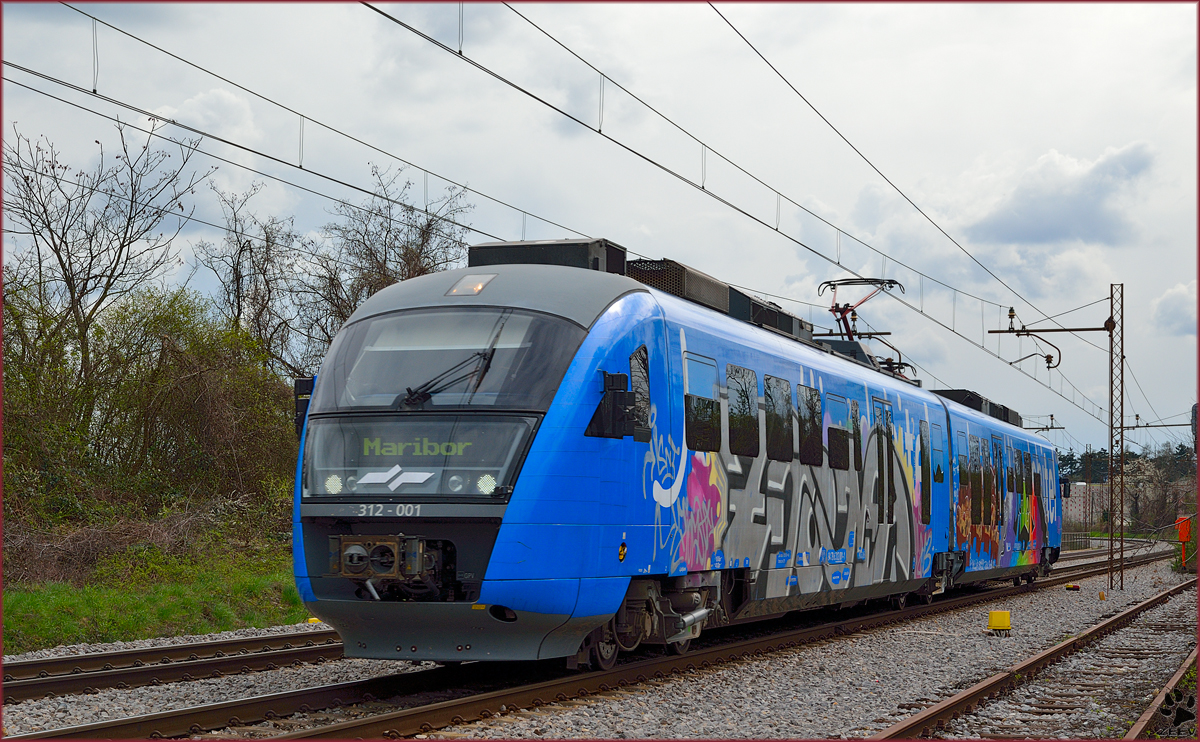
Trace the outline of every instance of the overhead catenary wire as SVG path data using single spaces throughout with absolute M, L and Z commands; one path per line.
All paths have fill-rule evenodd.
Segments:
M 214 74 L 214 75 L 214 76 L 240 88 L 241 89 L 246 90 L 252 94 L 264 99 L 265 100 L 267 100 L 276 105 L 280 105 L 280 107 L 285 109 L 286 110 L 290 110 L 292 109 L 287 109 L 287 107 L 281 105 L 273 101 L 270 101 L 270 99 L 248 90 L 242 86 L 238 85 L 238 84 L 221 77 L 220 76 L 210 72 L 208 73 L 210 74 Z M 493 199 L 485 194 L 482 194 L 477 191 L 473 189 L 466 189 L 471 192 L 497 202 L 509 207 L 509 208 L 513 208 L 516 209 L 516 208 L 502 202 L 497 199 Z M 722 199 L 718 198 L 717 200 L 722 202 L 731 207 L 747 216 L 752 216 L 748 214 L 743 210 L 735 206 L 724 199 Z M 176 55 L 171 54 L 171 53 L 164 50 L 159 49 L 159 51 L 163 51 L 162 52 L 167 54 L 188 64 L 199 69 L 204 69 L 199 67 L 198 66 L 184 60 Z M 403 162 L 406 164 L 412 165 L 414 167 L 420 167 L 412 163 L 410 163 L 403 159 L 395 156 L 390 153 L 384 152 L 384 154 L 389 155 L 387 156 L 392 157 L 398 161 Z M 633 150 L 629 150 L 638 156 L 641 157 L 649 162 L 650 162 L 657 165 L 654 161 L 637 152 L 633 152 Z M 912 306 L 907 304 L 907 302 L 901 302 L 903 303 L 911 309 L 913 309 L 919 313 L 923 314 L 923 311 Z M 788 238 L 793 240 L 792 241 L 797 243 L 809 250 L 812 251 L 812 249 L 806 245 L 792 238 Z M 574 230 L 570 230 L 562 225 L 556 225 L 558 224 L 554 225 L 557 226 L 561 228 L 568 229 L 568 230 L 582 235 L 583 234 Z M 977 299 L 985 302 L 994 304 L 994 302 L 991 302 L 987 300 L 984 300 L 978 297 L 974 297 Z M 126 32 L 122 31 L 119 29 L 115 29 L 115 27 L 113 27 L 114 29 L 126 34 L 127 35 L 131 36 L 132 38 L 136 38 Z M 932 318 L 935 322 L 943 327 L 945 327 L 944 323 L 938 322 L 936 319 Z M 373 146 L 363 142 L 361 142 L 361 140 L 354 139 L 353 137 L 348 137 L 356 141 L 358 141 L 364 144 L 367 144 L 367 146 Z M 823 258 L 828 260 L 829 259 L 822 255 L 821 256 L 819 252 L 813 251 L 814 253 L 819 255 Z M 836 227 L 833 228 L 838 231 L 838 235 L 840 240 L 840 235 L 842 232 Z M 786 300 L 793 301 L 795 301 L 789 298 L 791 297 L 779 297 Z M 1078 407 L 1080 405 L 1076 404 L 1075 404 L 1073 400 L 1066 400 Z M 999 354 L 993 353 L 991 354 L 998 358 L 999 358 Z M 1079 408 L 1083 410 L 1087 413 L 1089 411 L 1082 407 Z M 544 219 L 542 220 L 548 222 L 546 223 L 554 224 L 554 223 Z M 846 271 L 854 275 L 858 275 L 852 271 Z M 153 47 L 155 46 L 151 44 L 147 44 L 150 46 L 154 48 L 158 49 L 158 47 Z M 479 230 L 473 230 L 479 232 L 482 234 L 487 234 Z M 1061 396 L 1063 396 L 1060 390 L 1057 393 Z M 336 129 L 332 129 L 332 127 L 327 127 L 334 131 L 338 131 Z M 454 183 L 453 182 L 448 179 L 444 179 L 448 182 Z M 112 27 L 111 24 L 104 24 L 107 26 Z M 336 133 L 343 134 L 344 136 L 344 133 L 339 131 Z M 490 74 L 494 74 L 487 70 L 484 70 L 489 72 Z M 377 12 L 380 12 L 376 9 L 372 8 L 373 10 L 377 10 Z M 756 221 L 760 221 L 761 223 L 761 220 L 755 219 Z M 1073 383 L 1071 386 L 1072 386 L 1074 390 L 1074 386 Z M 88 15 L 89 14 L 83 13 L 84 15 Z M 76 11 L 81 13 L 83 12 L 81 11 Z M 968 339 L 970 338 L 965 338 L 963 335 L 964 339 Z M 1051 390 L 1054 391 L 1052 387 L 1051 386 Z M 209 71 L 205 70 L 205 73 Z M 627 146 L 626 149 L 630 149 Z M 676 177 L 681 177 L 677 175 L 676 175 Z M 936 279 L 930 279 L 936 281 Z M 541 101 L 544 103 L 545 104 L 545 101 Z M 1065 395 L 1063 398 L 1066 399 Z M 892 296 L 894 297 L 892 298 L 898 298 L 896 297 Z M 803 304 L 805 303 L 801 302 L 799 302 Z M 142 42 L 145 43 L 149 43 L 147 42 Z M 813 306 L 817 306 L 815 305 L 810 305 Z M 1082 397 L 1082 393 L 1080 393 L 1081 395 Z M 141 41 L 140 39 L 137 40 Z M 382 153 L 382 150 L 378 150 L 381 151 Z M 423 168 L 420 169 L 424 170 Z M 851 237 L 853 238 L 852 234 Z M 1076 391 L 1078 391 L 1077 388 Z M 625 145 L 620 145 L 623 146 Z M 374 148 L 377 149 L 379 148 Z M 438 176 L 441 177 L 443 176 Z M 750 217 L 753 218 L 755 217 Z
M 216 229 L 243 240 L 261 243 L 265 246 L 269 243 L 266 238 L 235 228 L 228 224 L 220 225 L 190 214 L 179 213 L 169 206 L 158 206 L 149 202 L 130 199 L 118 192 L 106 190 L 95 185 L 72 180 L 60 175 L 55 179 L 58 183 L 75 186 L 99 194 L 111 197 L 121 197 L 123 201 L 140 208 L 149 209 L 165 215 L 173 216 L 183 222 L 198 224 Z M 345 267 L 354 268 L 354 264 L 331 255 L 319 253 L 292 245 L 291 250 L 316 259 L 326 260 Z M 28 235 L 28 233 L 5 227 L 2 232 L 6 234 Z M 10 164 L 9 166 L 28 172 L 36 172 L 22 166 Z M 374 215 L 383 216 L 381 213 L 368 210 L 364 210 Z
M 5 76 L 4 80 L 34 92 L 64 103 L 107 119 L 117 121 L 113 118 L 92 110 L 73 102 L 66 100 L 11 79 Z M 45 74 L 26 69 L 18 65 L 5 62 L 5 65 L 27 72 L 43 79 L 63 85 L 67 87 L 87 94 L 87 91 L 81 89 L 76 86 L 64 82 Z M 111 103 L 147 116 L 153 120 L 164 121 L 162 118 L 131 105 L 105 96 L 94 96 Z M 738 287 L 756 293 L 817 308 L 824 308 L 819 305 L 768 292 L 764 292 L 748 287 L 740 286 Z M 271 176 L 238 163 L 207 153 L 202 153 L 211 157 L 268 177 L 287 183 L 288 182 L 276 176 Z M 361 191 L 370 195 L 375 195 L 368 191 L 360 187 L 345 183 L 339 180 L 323 176 L 318 172 L 311 170 L 304 171 L 314 175 L 321 176 L 345 186 Z M 173 121 L 165 121 L 165 122 L 196 134 L 203 137 L 208 136 L 207 132 L 183 125 Z M 251 148 L 217 137 L 209 137 L 253 154 L 261 154 Z M 193 221 L 197 223 L 201 223 L 214 228 L 228 231 L 225 227 L 192 217 L 188 217 L 189 221 Z M 269 155 L 262 155 L 268 159 L 288 167 L 299 167 L 280 159 L 272 157 Z M 494 239 L 500 239 L 495 236 L 472 227 L 455 223 L 457 226 L 461 226 Z M 183 144 L 176 140 L 160 135 L 156 135 L 165 140 L 173 142 L 177 144 Z M 302 186 L 295 186 L 318 195 L 327 196 Z M 942 383 L 930 370 L 924 369 L 927 374 Z M 131 124 L 127 124 L 133 128 L 144 132 L 148 131 Z M 636 256 L 643 257 L 649 257 L 631 250 L 630 252 Z M 343 261 L 332 259 L 343 265 L 351 265 Z M 331 256 L 319 256 L 329 260 Z M 348 205 L 355 206 L 346 202 L 338 201 Z M 416 208 L 406 204 L 402 204 L 410 208 Z M 317 257 L 314 253 L 311 257 Z
M 147 117 L 152 120 L 163 122 L 208 139 L 216 141 L 287 167 L 297 169 L 335 184 L 372 196 L 378 195 L 373 191 L 314 170 L 302 168 L 297 165 L 247 146 L 211 134 L 206 131 L 170 120 L 113 98 L 97 94 L 90 94 L 104 101 Z M 36 93 L 129 127 L 180 145 L 185 143 L 152 132 L 132 124 L 93 110 L 30 86 L 6 76 L 2 80 Z M 344 205 L 359 208 L 355 205 L 284 179 L 202 150 L 197 150 L 206 156 L 322 197 L 328 198 Z M 3 65 L 89 95 L 85 89 L 4 60 Z M 497 240 L 503 240 L 503 238 L 485 231 L 463 224 L 395 200 L 383 198 L 391 202 L 421 211 L 437 219 Z
M 841 265 L 840 236 L 844 235 L 885 259 L 889 259 L 912 273 L 987 304 L 1001 307 L 1006 305 L 960 290 L 905 263 L 894 258 L 840 227 L 783 193 L 720 152 L 621 84 L 514 7 L 506 1 L 505 6 L 544 36 L 620 90 L 701 147 L 701 177 L 699 188 L 705 191 L 708 153 L 718 157 L 739 172 L 770 191 L 776 196 L 777 203 L 775 231 L 779 230 L 779 202 L 784 200 L 834 230 L 838 245 L 836 264 Z M 420 32 L 396 19 L 392 19 L 416 33 Z M 368 3 L 362 2 L 368 7 L 380 12 Z M 602 134 L 598 126 L 595 131 Z
M 1047 319 L 1051 318 L 1001 278 L 950 235 L 891 180 L 844 135 L 778 70 L 736 26 L 709 1 L 711 8 L 779 78 L 873 170 L 940 233 L 990 276 L 1023 302 Z
M 69 4 L 64 2 L 64 6 L 156 51 L 217 79 L 261 100 L 297 116 L 303 117 L 310 123 L 406 165 L 427 172 L 454 186 L 498 204 L 517 211 L 524 210 L 457 182 L 359 138 L 272 99 L 249 88 L 152 43 Z M 536 214 L 529 214 L 546 223 L 581 236 L 588 236 Z M 86 91 L 68 83 L 60 83 L 84 92 Z M 269 155 L 263 155 L 277 161 L 281 161 Z M 155 116 L 162 121 L 165 117 Z M 221 140 L 217 137 L 209 135 L 211 138 Z
M 488 67 L 469 57 L 457 55 L 451 48 L 409 24 L 366 2 L 362 2 L 363 5 L 402 28 L 471 65 L 485 74 L 521 93 L 593 132 L 629 153 L 746 217 L 773 231 L 772 226 L 730 201 L 643 153 L 605 133 L 599 131 L 584 121 Z M 889 297 L 996 358 L 1001 357 L 986 348 L 982 343 L 978 343 L 891 292 L 883 292 Z M 788 240 L 855 277 L 862 277 L 858 272 L 839 263 L 797 238 L 782 232 L 776 232 Z M 1106 422 L 1103 418 L 1077 403 L 1048 384 L 1042 384 L 1053 393 L 1100 422 Z M 1073 390 L 1086 398 L 1076 386 L 1068 381 Z M 1018 369 L 1018 371 L 1037 380 L 1025 371 Z M 975 296 L 979 301 L 987 301 Z
M 857 154 L 890 186 L 923 217 L 969 258 L 1023 302 L 1042 315 L 1043 319 L 1035 320 L 1033 324 L 1049 320 L 1103 301 L 1103 299 L 1081 307 L 1054 315 L 1048 315 L 1010 286 L 951 236 L 884 174 L 819 111 L 713 4 L 709 2 L 710 6 L 717 14 L 772 70 L 806 104 Z M 1071 335 L 1089 346 L 1102 351 L 1106 349 L 1077 334 L 1072 331 Z M 1127 369 L 1141 392 L 1141 387 L 1132 368 L 1126 364 Z M 1061 323 L 1055 322 L 1061 329 Z

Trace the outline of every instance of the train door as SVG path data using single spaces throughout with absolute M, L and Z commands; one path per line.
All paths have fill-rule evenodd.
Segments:
M 946 504 L 949 498 L 948 462 L 946 456 L 946 442 L 944 425 L 939 423 L 920 420 L 921 451 L 920 525 L 927 530 L 926 536 L 930 547 L 922 550 L 918 576 L 929 576 L 932 568 L 932 554 L 948 550 L 950 541 L 950 511 Z M 926 565 L 924 555 L 929 555 L 930 563 Z
M 876 475 L 873 486 L 872 502 L 877 528 L 875 549 L 883 552 L 885 558 L 876 561 L 877 566 L 882 561 L 883 569 L 876 572 L 874 582 L 891 580 L 896 540 L 894 531 L 895 525 L 896 485 L 892 463 L 894 459 L 893 424 L 892 406 L 889 402 L 872 397 L 873 428 L 876 439 Z

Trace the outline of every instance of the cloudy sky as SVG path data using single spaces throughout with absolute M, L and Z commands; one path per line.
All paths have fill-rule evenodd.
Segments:
M 361 202 L 363 195 L 333 180 L 369 189 L 371 162 L 387 168 L 406 160 L 414 203 L 442 192 L 449 181 L 470 186 L 472 241 L 588 235 L 609 238 L 643 255 L 676 259 L 729 282 L 788 299 L 776 302 L 822 327 L 832 325 L 821 281 L 857 275 L 898 279 L 906 288 L 863 305 L 861 321 L 885 331 L 929 387 L 971 388 L 1026 415 L 1027 425 L 1053 418 L 1067 430 L 1045 433 L 1060 448 L 1107 445 L 1107 335 L 1048 335 L 1062 351 L 1061 366 L 1049 375 L 1037 359 L 1008 363 L 1038 350 L 1031 340 L 985 334 L 1003 326 L 1009 305 L 1026 324 L 1098 302 L 1037 326 L 1099 327 L 1107 317 L 1110 283 L 1124 282 L 1128 420 L 1184 422 L 1196 398 L 1197 12 L 1195 4 L 717 4 L 568 4 L 375 4 L 214 4 L 138 4 L 77 6 L 30 4 L 3 5 L 4 135 L 47 136 L 74 166 L 96 162 L 96 139 L 112 147 L 115 117 L 142 127 L 147 110 L 205 133 L 197 164 L 219 166 L 211 181 L 228 192 L 265 184 L 251 204 L 258 215 L 295 216 L 297 228 L 314 234 L 331 219 L 332 197 Z M 1131 431 L 1134 447 L 1191 438 L 1186 428 Z M 221 236 L 212 228 L 193 223 L 182 233 L 181 254 L 190 261 L 192 243 Z M 221 211 L 211 191 L 196 192 L 196 217 L 219 224 Z M 214 277 L 196 272 L 190 285 L 212 292 Z M 168 125 L 166 137 L 196 136 Z

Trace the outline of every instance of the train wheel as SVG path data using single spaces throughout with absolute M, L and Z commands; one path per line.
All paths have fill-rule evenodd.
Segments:
M 607 641 L 602 640 L 594 643 L 591 648 L 591 655 L 594 666 L 600 670 L 610 670 L 615 666 L 619 652 L 619 648 L 615 637 Z
M 934 601 L 934 595 L 930 594 L 919 596 L 921 603 L 925 605 L 931 605 Z
M 907 594 L 899 594 L 891 597 L 890 601 L 893 608 L 897 610 L 903 610 L 907 604 Z
M 692 640 L 690 638 L 683 641 L 667 644 L 670 653 L 677 655 L 683 655 L 688 651 Z
M 1013 583 L 1014 587 L 1020 587 L 1021 585 L 1022 580 L 1020 576 L 1018 576 L 1013 578 Z

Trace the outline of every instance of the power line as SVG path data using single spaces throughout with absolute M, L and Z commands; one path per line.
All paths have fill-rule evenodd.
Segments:
M 206 133 L 191 127 L 180 124 L 177 122 L 170 122 L 181 128 L 192 131 L 201 135 L 202 136 L 208 136 L 211 138 L 242 149 L 252 153 L 260 155 L 278 163 L 287 165 L 291 167 L 299 167 L 299 166 L 280 159 L 281 158 L 276 158 L 248 147 L 243 146 L 222 138 L 206 134 Z M 533 95 L 519 86 L 501 77 L 495 73 L 480 65 L 472 60 L 467 60 L 475 66 L 485 72 L 519 90 L 536 99 L 545 105 L 574 120 L 582 125 L 587 126 L 587 125 L 577 119 L 545 101 Z M 200 69 L 221 79 L 250 93 L 284 109 L 289 111 L 293 110 L 286 107 L 268 98 L 235 83 L 212 73 L 207 70 L 184 60 L 176 55 L 174 55 L 169 52 L 162 50 L 147 42 L 143 42 L 152 47 L 186 63 L 198 69 Z M 629 147 L 606 136 L 611 141 L 621 147 L 652 164 L 668 173 L 673 175 L 677 178 L 694 186 L 696 185 L 688 179 L 661 165 L 652 159 L 634 150 Z M 926 315 L 923 310 L 917 308 L 893 295 L 892 295 L 894 299 L 901 302 L 902 304 L 916 312 L 925 316 L 944 328 L 950 331 L 954 334 L 958 335 L 964 339 L 969 339 L 959 333 L 954 329 L 946 325 L 930 315 Z M 858 275 L 857 273 L 845 267 L 814 250 L 800 241 L 787 235 L 783 235 L 788 239 L 833 264 L 838 266 L 852 275 Z M 55 79 L 47 75 L 41 73 L 37 73 L 19 66 L 19 65 L 9 65 L 31 74 L 42 77 L 44 79 L 61 84 L 89 95 L 88 91 L 73 85 Z M 492 198 L 486 194 L 483 194 L 473 189 L 468 189 L 464 186 L 462 186 L 449 179 L 439 175 L 436 176 L 442 178 L 448 182 L 458 185 L 466 190 L 476 194 L 507 207 L 524 214 L 529 213 L 517 208 L 497 199 Z M 331 127 L 327 127 L 331 130 L 343 135 L 355 141 L 357 141 L 378 151 L 396 160 L 420 169 L 424 170 L 424 169 L 392 154 L 373 146 L 349 136 Z M 770 226 L 765 224 L 762 220 L 757 218 L 741 209 L 725 199 L 706 191 L 710 196 L 734 210 L 766 226 Z M 138 112 L 157 120 L 161 120 L 161 118 L 137 108 L 105 96 L 96 95 L 95 97 L 97 97 Z M 411 31 L 434 43 L 444 47 L 444 46 L 418 31 L 409 26 L 374 8 L 370 8 L 373 10 L 407 28 Z M 536 217 L 546 222 L 575 233 L 576 234 L 583 234 L 575 230 L 571 230 L 563 225 L 559 225 L 546 219 L 542 219 L 542 217 Z M 348 187 L 355 188 L 358 190 L 364 190 L 348 184 L 335 179 L 329 178 L 329 176 L 323 176 L 318 173 L 316 174 L 322 177 L 325 177 Z M 105 25 L 126 35 L 141 41 L 141 40 L 136 37 L 106 23 Z M 469 228 L 482 234 L 487 234 L 487 233 L 473 228 Z M 1079 407 L 1072 398 L 1071 400 L 1067 400 L 1075 406 Z M 977 297 L 973 297 L 982 302 L 991 303 Z M 999 356 L 987 350 L 989 354 L 999 358 Z M 798 301 L 785 297 L 779 297 L 792 301 Z M 1065 399 L 1068 399 L 1060 393 L 1062 392 L 1054 392 L 1057 393 Z M 1087 413 L 1088 411 L 1081 406 L 1080 409 Z M 1030 375 L 1022 370 L 1020 371 L 1028 376 Z M 1071 384 L 1072 388 L 1078 391 L 1073 384 Z M 878 253 L 886 258 L 888 257 L 882 253 Z M 84 15 L 88 15 L 86 13 L 82 13 L 82 11 L 77 11 Z M 1086 400 L 1086 395 L 1080 393 Z M 799 302 L 797 303 L 808 304 L 805 302 Z M 951 288 L 947 284 L 941 284 Z M 1053 388 L 1046 385 L 1053 391 Z M 984 348 L 981 344 L 979 347 Z M 813 307 L 817 305 L 809 305 Z M 971 344 L 975 344 L 973 340 Z M 602 133 L 601 136 L 605 136 Z M 965 294 L 967 292 L 961 292 Z M 495 237 L 491 235 L 487 235 L 490 236 Z M 319 125 L 323 125 L 318 123 Z M 778 229 L 776 229 L 777 233 Z M 933 280 L 937 279 L 930 279 Z
M 196 151 L 202 155 L 336 203 L 343 206 L 382 216 L 382 214 L 323 192 L 298 184 L 276 175 L 271 174 L 220 156 L 197 147 Z M 318 171 L 288 165 L 311 175 L 317 176 L 354 190 L 427 215 L 440 221 L 503 242 L 501 237 L 397 200 L 381 196 L 373 191 L 326 176 Z M 27 85 L 8 77 L 3 77 L 4 81 L 118 124 L 180 146 L 186 146 L 186 143 L 161 134 L 152 129 L 147 129 L 106 114 Z M 257 155 L 256 151 L 230 142 L 225 143 Z M 217 139 L 200 130 L 189 129 L 200 136 Z M 121 102 L 108 99 L 116 105 L 132 110 L 137 110 Z M 162 119 L 150 116 L 156 120 Z
M 1104 301 L 1103 299 L 1081 307 L 1054 315 L 1048 315 L 1010 286 L 953 238 L 883 173 L 856 147 L 755 47 L 710 1 L 709 4 L 717 14 L 794 93 L 799 97 L 865 162 L 921 215 L 953 244 L 981 268 L 1023 302 L 1042 315 L 1044 319 L 1036 320 L 1034 324 L 1055 318 Z M 1090 346 L 1102 351 L 1106 349 L 1073 332 L 1069 334 Z M 1130 374 L 1141 392 L 1141 387 L 1131 367 L 1126 364 Z M 1143 396 L 1149 405 L 1149 400 L 1143 392 Z M 1062 323 L 1055 322 L 1060 328 Z
M 739 172 L 770 191 L 779 198 L 798 208 L 839 233 L 852 239 L 877 255 L 919 276 L 960 294 L 990 305 L 1002 308 L 1006 305 L 977 296 L 969 292 L 956 288 L 897 259 L 834 224 L 825 218 L 804 206 L 719 152 L 706 142 L 700 139 L 674 120 L 667 116 L 587 60 L 560 40 L 523 14 L 506 1 L 505 6 L 531 26 L 599 75 L 606 82 L 616 87 L 701 147 L 706 155 L 711 154 L 719 157 Z M 595 130 L 599 132 L 599 126 Z
M 1094 305 L 1105 301 L 1109 301 L 1109 297 L 1104 297 L 1102 298 L 1081 306 L 1041 319 L 1030 324 L 1035 324 L 1066 315 Z M 1080 339 L 1085 339 L 1081 337 Z
M 298 111 L 197 64 L 64 2 L 64 6 L 127 37 L 236 88 L 263 101 L 271 104 L 308 122 L 381 154 L 434 176 L 456 187 L 521 213 L 531 216 L 553 226 L 563 229 L 583 237 L 588 236 L 570 228 L 519 208 L 443 176 L 332 126 Z M 68 83 L 59 83 L 107 100 L 105 96 L 96 94 Z M 262 155 L 283 164 L 293 165 L 270 155 Z M 162 117 L 147 114 L 161 120 Z M 176 122 L 172 121 L 176 125 L 186 128 Z M 214 139 L 223 140 L 210 135 Z
M 760 52 L 710 1 L 709 5 L 717 14 L 783 82 L 829 126 L 849 147 L 922 216 L 964 254 L 989 275 L 1007 289 L 1015 296 L 1047 319 L 1051 318 L 1009 285 L 953 238 L 892 181 L 844 135 Z
M 459 54 L 448 46 L 407 23 L 363 1 L 364 6 L 458 59 L 467 63 L 487 75 L 534 100 L 591 131 L 638 158 L 681 181 L 720 203 L 782 236 L 795 244 L 852 275 L 862 277 L 857 272 L 826 256 L 800 240 L 772 227 L 761 219 L 663 164 L 606 134 L 495 71 L 464 55 Z M 884 291 L 886 295 L 996 358 L 1001 358 L 981 344 L 977 344 L 951 327 L 892 293 Z M 1045 387 L 1102 424 L 1104 420 L 1056 390 L 1047 383 Z M 1072 389 L 1087 399 L 1072 383 Z M 1021 373 L 1030 376 L 1027 372 L 1017 369 Z

